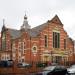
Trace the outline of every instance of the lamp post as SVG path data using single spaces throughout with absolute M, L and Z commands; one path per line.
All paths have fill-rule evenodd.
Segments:
M 31 36 L 30 38 L 30 56 L 29 61 L 30 59 L 30 65 L 31 63 L 31 59 L 32 61 L 31 56 Z
M 52 57 L 53 51 L 51 51 L 51 63 L 53 63 L 53 55 Z

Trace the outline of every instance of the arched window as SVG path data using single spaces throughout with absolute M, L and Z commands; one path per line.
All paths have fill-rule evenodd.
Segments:
M 45 35 L 45 47 L 48 47 L 48 37 L 49 36 Z
M 66 49 L 66 39 L 64 39 L 64 49 Z
M 21 41 L 19 41 L 18 48 L 19 48 L 19 52 L 23 53 L 24 54 L 26 49 L 26 45 L 25 42 Z
M 53 32 L 53 48 L 60 48 L 60 33 L 58 32 Z
M 2 34 L 2 50 L 6 49 L 6 35 L 4 31 Z

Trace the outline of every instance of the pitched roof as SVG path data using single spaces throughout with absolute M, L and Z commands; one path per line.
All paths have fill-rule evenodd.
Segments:
M 13 39 L 17 38 L 21 36 L 21 34 L 20 30 L 13 29 L 9 29 L 8 27 L 8 31 L 10 32 L 10 35 L 12 38 Z
M 48 25 L 48 22 L 45 23 L 43 24 L 33 28 L 32 29 L 30 32 L 30 34 L 32 37 L 36 37 L 40 32 L 41 31 Z M 50 22 L 57 23 L 61 25 L 63 25 L 58 16 L 56 14 L 54 18 L 53 16 L 53 19 L 49 21 Z
M 61 25 L 63 25 L 58 16 L 56 14 L 51 21 L 52 22 L 57 23 Z
M 48 22 L 45 23 L 43 24 L 38 26 L 31 29 L 26 30 L 26 31 L 30 37 L 37 37 L 42 30 L 48 25 Z M 20 30 L 12 29 L 8 29 L 12 38 L 13 39 L 17 38 L 21 36 L 21 31 Z M 56 14 L 55 17 L 51 20 L 49 22 L 58 23 L 58 24 L 63 25 L 58 16 Z
M 45 27 L 46 25 L 47 27 L 48 23 L 44 23 L 44 24 L 38 26 L 31 29 L 30 33 L 29 33 L 31 37 L 36 37 Z
M 27 31 L 27 32 L 30 37 L 36 37 L 37 36 L 36 32 L 31 29 Z

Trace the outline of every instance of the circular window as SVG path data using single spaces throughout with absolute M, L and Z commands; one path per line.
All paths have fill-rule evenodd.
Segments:
M 32 48 L 32 52 L 35 52 L 33 53 L 37 52 L 37 46 L 33 46 Z

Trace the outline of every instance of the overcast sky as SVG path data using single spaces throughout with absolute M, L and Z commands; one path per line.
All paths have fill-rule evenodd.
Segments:
M 56 14 L 58 15 L 61 21 L 64 25 L 64 29 L 67 31 L 68 35 L 74 39 L 75 41 L 75 0 L 0 0 L 0 30 L 1 30 L 3 23 L 3 19 L 5 19 L 5 21 L 6 27 L 18 29 L 20 29 L 21 24 L 22 26 L 24 16 L 25 14 L 25 10 L 28 17 L 28 22 L 31 26 L 32 27 L 38 26 L 39 25 L 47 21 L 48 20 L 52 19 Z

